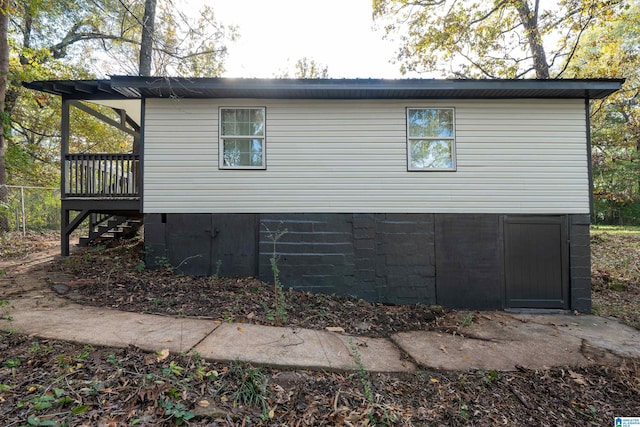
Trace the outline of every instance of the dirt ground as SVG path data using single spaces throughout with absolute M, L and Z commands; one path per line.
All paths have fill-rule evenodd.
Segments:
M 637 360 L 621 360 L 616 366 L 566 367 L 504 373 L 484 370 L 456 371 L 426 370 L 409 374 L 383 374 L 276 370 L 240 364 L 209 363 L 196 354 L 152 354 L 133 347 L 125 349 L 99 348 L 21 335 L 9 332 L 0 333 L 0 425 L 97 425 L 101 426 L 144 425 L 245 426 L 388 425 L 611 425 L 616 416 L 640 416 L 640 366 Z M 57 260 L 58 246 L 41 243 L 21 254 L 0 259 L 0 301 L 5 301 L 38 287 L 58 287 L 57 291 L 76 302 L 130 310 L 266 324 L 278 323 L 273 288 L 251 279 L 207 279 L 176 276 L 170 271 L 147 271 L 140 262 L 140 243 L 79 251 L 66 260 Z M 347 297 L 321 296 L 285 291 L 286 323 L 309 328 L 341 327 L 349 334 L 384 336 L 392 332 L 420 328 L 458 334 L 478 313 L 462 313 L 421 306 L 401 307 L 378 305 Z M 10 312 L 0 307 L 0 316 L 10 316 Z M 64 284 L 56 283 L 56 277 L 65 277 Z

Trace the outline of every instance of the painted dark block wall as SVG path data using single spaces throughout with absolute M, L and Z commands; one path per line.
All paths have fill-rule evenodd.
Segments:
M 377 214 L 375 218 L 375 256 L 374 263 L 376 272 L 375 281 L 378 301 L 406 304 L 416 303 L 435 304 L 436 300 L 434 221 L 434 214 Z
M 218 274 L 229 277 L 255 276 L 257 271 L 257 215 L 243 214 L 145 214 L 145 263 L 150 268 L 162 267 L 168 262 L 180 273 L 190 275 L 209 275 Z
M 440 305 L 447 307 L 477 309 L 489 309 L 502 308 L 504 297 L 503 268 L 503 250 L 501 239 L 500 215 L 441 214 L 436 216 L 435 228 L 436 242 L 437 300 Z
M 273 234 L 286 230 L 276 241 L 275 248 L 282 283 L 287 287 L 318 292 L 358 296 L 371 301 L 407 304 L 438 304 L 452 308 L 485 309 L 508 308 L 505 298 L 505 221 L 514 215 L 482 214 L 368 214 L 301 213 L 294 214 L 145 214 L 145 230 L 146 262 L 150 268 L 169 262 L 183 274 L 204 275 L 219 274 L 226 277 L 255 276 L 266 282 L 273 282 L 270 259 L 274 254 Z M 589 219 L 585 214 L 559 216 L 539 216 L 540 221 L 561 221 L 567 224 L 570 254 L 567 269 L 571 309 L 588 312 L 591 306 Z
M 259 267 L 259 277 L 265 281 L 273 281 L 270 259 L 274 256 L 273 234 L 280 230 L 287 230 L 277 241 L 275 249 L 281 274 L 281 280 L 285 286 L 307 291 L 353 295 L 373 301 L 393 303 L 435 303 L 435 270 L 433 248 L 433 214 L 412 215 L 406 214 L 269 214 L 260 216 Z
M 264 214 L 260 216 L 259 243 L 259 276 L 261 280 L 273 282 L 270 258 L 274 256 L 274 233 L 283 232 L 275 244 L 275 250 L 281 274 L 281 281 L 285 286 L 315 292 L 359 295 L 354 278 L 354 258 L 351 215 L 345 214 Z
M 580 312 L 590 313 L 592 307 L 591 294 L 591 264 L 590 241 L 590 219 L 588 215 L 572 215 L 569 219 L 569 232 L 570 290 L 571 308 Z

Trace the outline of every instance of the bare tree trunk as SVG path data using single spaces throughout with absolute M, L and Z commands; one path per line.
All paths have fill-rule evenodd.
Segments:
M 139 65 L 139 76 L 147 76 L 151 75 L 152 52 L 155 23 L 156 0 L 145 0 L 145 6 L 141 41 Z
M 519 13 L 520 19 L 524 27 L 529 47 L 533 56 L 534 66 L 536 73 L 536 77 L 540 79 L 550 79 L 549 69 L 544 48 L 538 26 L 538 4 L 539 0 L 536 0 L 535 11 L 531 11 L 528 0 L 517 0 L 512 3 Z
M 9 65 L 8 27 L 9 17 L 9 6 L 10 0 L 0 0 L 0 114 L 2 129 L 0 132 L 0 203 L 6 203 L 7 197 L 5 155 L 6 150 L 5 131 L 5 126 L 8 120 L 5 114 L 5 103 Z M 8 219 L 6 215 L 6 210 L 0 210 L 0 234 L 8 230 Z

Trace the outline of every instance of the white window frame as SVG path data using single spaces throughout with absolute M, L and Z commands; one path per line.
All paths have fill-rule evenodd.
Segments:
M 418 107 L 407 107 L 405 115 L 406 135 L 407 165 L 407 170 L 413 172 L 415 171 L 420 172 L 457 171 L 456 138 L 456 111 L 454 107 L 434 106 L 420 106 Z M 409 131 L 409 113 L 413 110 L 451 110 L 453 114 L 452 131 L 452 137 L 411 137 Z M 412 167 L 411 141 L 415 140 L 444 140 L 451 141 L 451 168 L 418 168 Z
M 266 123 L 267 119 L 266 114 L 266 107 L 262 106 L 227 106 L 223 107 L 219 107 L 218 125 L 219 145 L 218 149 L 219 165 L 219 169 L 230 170 L 266 170 L 267 166 L 266 159 L 266 134 L 267 136 Z M 262 110 L 264 122 L 263 123 L 263 136 L 249 135 L 223 135 L 223 110 Z M 262 150 L 262 165 L 254 166 L 247 165 L 235 166 L 224 165 L 224 143 L 225 139 L 256 139 L 261 140 Z

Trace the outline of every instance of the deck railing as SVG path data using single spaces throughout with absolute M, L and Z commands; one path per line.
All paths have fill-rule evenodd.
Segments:
M 139 173 L 139 154 L 114 154 L 101 153 L 97 154 L 68 154 L 64 156 L 64 197 L 97 197 L 104 198 L 127 197 L 139 197 L 138 177 Z

